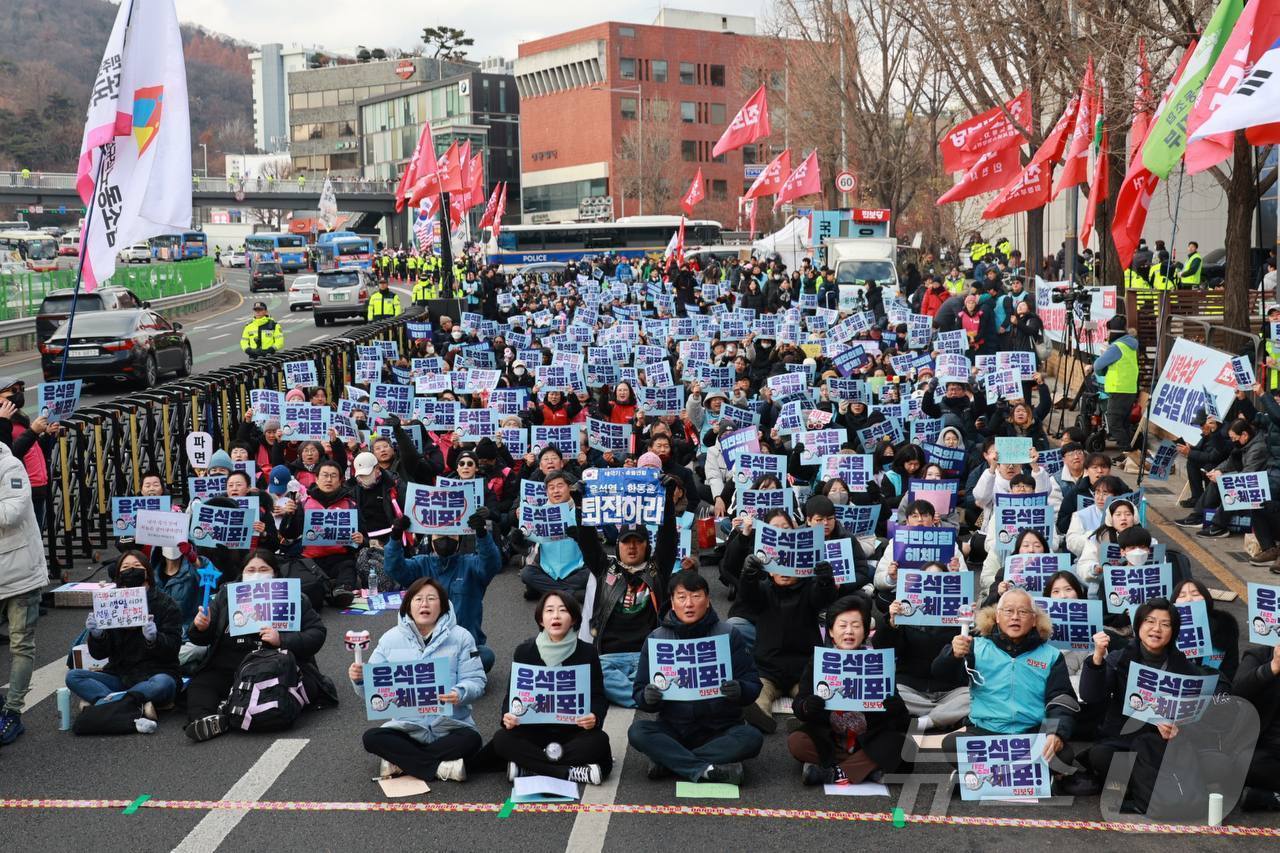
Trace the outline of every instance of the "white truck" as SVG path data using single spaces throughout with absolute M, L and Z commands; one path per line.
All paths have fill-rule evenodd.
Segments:
M 882 287 L 886 296 L 896 294 L 899 289 L 899 279 L 897 269 L 897 240 L 891 237 L 872 237 L 868 238 L 832 238 L 825 241 L 826 265 L 833 269 L 839 290 L 839 307 L 842 312 L 865 310 L 865 286 L 867 281 L 874 281 Z

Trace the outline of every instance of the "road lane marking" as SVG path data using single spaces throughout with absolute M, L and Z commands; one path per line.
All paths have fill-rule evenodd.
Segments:
M 1185 534 L 1158 510 L 1148 504 L 1147 511 L 1149 516 L 1153 516 L 1152 521 L 1160 526 L 1163 532 L 1186 552 L 1197 559 L 1224 585 L 1245 601 L 1248 597 L 1246 585 L 1220 561 L 1208 551 L 1200 546 L 1197 542 Z
M 223 799 L 243 803 L 257 801 L 266 793 L 292 761 L 308 743 L 310 739 L 286 739 L 275 741 L 243 776 L 227 792 Z M 208 812 L 175 849 L 173 853 L 213 853 L 248 813 L 249 808 L 217 809 Z
M 583 785 L 582 804 L 612 805 L 616 803 L 617 792 L 628 747 L 627 732 L 635 716 L 634 709 L 614 708 L 607 714 L 604 728 L 609 737 L 611 749 L 615 762 L 609 778 L 600 786 Z M 581 811 L 576 816 L 565 849 L 567 853 L 599 853 L 603 848 L 611 816 L 609 811 Z
M 210 341 L 228 337 L 232 334 L 228 332 L 229 333 L 224 333 L 208 337 L 209 338 L 206 339 Z

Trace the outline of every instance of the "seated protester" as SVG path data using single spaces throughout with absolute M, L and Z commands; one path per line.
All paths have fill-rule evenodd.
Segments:
M 441 656 L 450 660 L 456 680 L 451 690 L 439 695 L 440 701 L 453 707 L 449 713 L 425 716 L 412 720 L 387 720 L 382 726 L 365 730 L 362 740 L 365 750 L 383 759 L 379 776 L 384 778 L 405 773 L 423 780 L 466 781 L 466 761 L 479 753 L 483 742 L 472 716 L 472 706 L 485 692 L 487 680 L 472 633 L 457 624 L 446 588 L 434 578 L 422 577 L 412 583 L 403 595 L 398 623 L 381 636 L 367 663 L 372 664 L 424 661 Z M 347 670 L 351 684 L 363 701 L 363 664 L 352 662 Z
M 950 426 L 960 430 L 966 446 L 977 445 L 980 441 L 980 435 L 976 426 L 977 419 L 986 415 L 985 395 L 975 396 L 967 383 L 947 382 L 941 402 L 936 400 L 934 394 L 939 383 L 935 378 L 926 389 L 921 399 L 921 411 L 926 418 L 942 418 L 944 427 Z
M 187 542 L 183 545 L 176 547 L 167 546 L 152 551 L 151 568 L 151 584 L 153 588 L 168 595 L 179 609 L 182 627 L 181 634 L 184 639 L 187 631 L 199 608 L 203 597 L 203 590 L 199 583 L 199 569 L 214 568 L 212 563 L 198 554 Z
M 1010 403 L 1002 402 L 996 405 L 990 417 L 987 432 L 993 436 L 1014 436 L 1031 437 L 1035 448 L 1042 451 L 1050 449 L 1048 438 L 1043 428 L 1044 419 L 1048 416 L 1052 402 L 1048 389 L 1041 379 L 1040 374 L 1036 373 L 1030 383 L 1024 384 L 1024 388 L 1034 387 L 1039 391 L 1039 404 L 1034 408 L 1026 401 L 1020 400 Z
M 857 784 L 865 781 L 879 781 L 884 772 L 894 772 L 901 764 L 909 718 L 906 706 L 897 694 L 886 697 L 883 710 L 867 712 L 828 710 L 824 699 L 813 694 L 814 673 L 812 652 L 799 682 L 801 688 L 793 703 L 794 716 L 803 725 L 789 735 L 787 745 L 791 756 L 802 763 L 802 782 L 806 785 L 833 784 Z M 831 604 L 826 615 L 826 646 L 846 651 L 876 646 L 866 644 L 872 604 L 863 595 L 841 597 Z
M 634 707 L 634 684 L 645 639 L 659 624 L 669 605 L 669 584 L 676 561 L 677 543 L 675 499 L 679 484 L 670 476 L 662 478 L 666 493 L 664 516 L 651 549 L 648 529 L 641 525 L 624 526 L 619 532 L 616 544 L 616 556 L 606 556 L 596 529 L 579 525 L 572 529 L 586 564 L 596 583 L 591 613 L 586 617 L 600 657 L 607 695 L 612 703 L 625 707 Z
M 1258 712 L 1260 729 L 1246 777 L 1241 802 L 1244 811 L 1280 811 L 1280 645 L 1272 647 L 1252 645 L 1244 652 L 1238 673 L 1232 685 L 1233 694 L 1251 703 Z
M 1075 565 L 1076 574 L 1087 587 L 1091 598 L 1099 598 L 1102 585 L 1102 563 L 1107 545 L 1118 543 L 1120 534 L 1137 525 L 1137 512 L 1133 503 L 1127 499 L 1119 499 L 1111 502 L 1103 512 L 1103 522 L 1084 541 Z M 1115 478 L 1102 478 L 1095 490 L 1095 496 L 1104 503 L 1112 494 L 1111 490 L 1116 487 Z M 1084 519 L 1094 517 L 1093 512 L 1078 512 L 1072 523 L 1074 531 L 1077 524 L 1086 523 Z M 1068 547 L 1072 544 L 1069 532 Z
M 353 465 L 354 476 L 346 482 L 346 488 L 357 506 L 360 529 L 368 542 L 377 542 L 383 546 L 389 537 L 392 524 L 402 513 L 397 507 L 403 506 L 406 489 L 402 480 L 391 469 L 385 470 L 379 466 L 375 454 L 365 451 L 355 457 Z
M 952 511 L 941 516 L 935 515 L 935 519 L 931 524 L 939 526 L 947 526 L 959 529 L 961 521 L 957 506 L 959 501 L 952 501 Z M 906 524 L 911 505 L 917 500 L 912 497 L 912 492 L 908 484 L 907 492 L 902 497 L 897 507 L 896 520 L 899 525 Z M 928 463 L 921 472 L 919 479 L 934 481 L 941 481 L 945 479 L 942 468 L 936 463 Z
M 887 492 L 890 488 L 897 497 L 905 496 L 909 480 L 913 478 L 921 477 L 927 461 L 927 457 L 922 449 L 913 445 L 908 445 L 894 453 L 891 467 L 885 470 L 883 487 Z
M 422 452 L 418 451 L 417 447 L 397 416 L 390 415 L 386 418 L 392 427 L 395 443 L 385 436 L 380 436 L 372 440 L 369 448 L 383 473 L 393 475 L 401 483 L 435 483 L 436 477 L 444 474 L 446 469 L 441 440 L 436 432 L 427 431 Z M 452 441 L 452 433 L 448 433 L 448 439 Z
M 1103 453 L 1092 453 L 1086 457 L 1083 477 L 1076 479 L 1070 488 L 1064 490 L 1056 518 L 1057 532 L 1061 538 L 1067 535 L 1077 511 L 1080 496 L 1093 497 L 1094 487 L 1103 477 L 1110 476 L 1112 468 L 1111 459 Z M 1084 525 L 1081 530 L 1093 529 L 1096 525 Z M 1117 494 L 1123 494 L 1127 490 L 1122 488 Z
M 590 573 L 585 566 L 582 552 L 576 540 L 571 535 L 560 539 L 539 541 L 529 555 L 519 577 L 525 586 L 525 600 L 536 600 L 546 592 L 562 592 L 572 596 L 581 604 L 585 597 Z M 576 517 L 577 509 L 573 506 L 573 493 L 578 481 L 565 471 L 560 470 L 547 475 L 544 481 L 549 504 L 570 504 Z
M 360 509 L 343 482 L 342 468 L 335 462 L 327 459 L 316 464 L 315 481 L 307 490 L 301 501 L 287 517 L 282 526 L 282 534 L 286 539 L 295 540 L 301 536 L 306 511 L 316 509 Z M 301 552 L 302 556 L 313 560 L 333 585 L 329 597 L 330 603 L 339 608 L 349 607 L 354 598 L 354 590 L 360 586 L 356 569 L 356 549 L 366 541 L 363 533 L 356 531 L 352 533 L 352 545 L 306 545 Z
M 1175 605 L 1183 605 L 1195 601 L 1204 601 L 1208 617 L 1211 654 L 1202 658 L 1188 658 L 1192 664 L 1210 670 L 1217 670 L 1230 683 L 1234 683 L 1239 667 L 1239 626 L 1233 614 L 1215 609 L 1215 602 L 1206 586 L 1198 580 L 1188 579 L 1173 583 L 1172 600 Z
M 996 551 L 989 551 L 983 565 L 981 578 L 991 578 L 988 592 L 982 606 L 994 606 L 1005 592 L 1012 588 L 1019 588 L 1005 580 L 1005 558 L 1001 558 Z M 1019 531 L 1010 552 L 1011 555 L 1029 554 L 1048 554 L 1051 549 L 1040 531 L 1032 529 L 1024 529 Z
M 281 425 L 278 419 L 267 420 L 260 429 L 254 419 L 252 407 L 245 410 L 236 433 L 236 442 L 250 446 L 257 469 L 261 472 L 268 472 L 274 467 L 285 463 L 285 444 L 281 439 Z
M 1167 599 L 1158 598 L 1145 601 L 1134 613 L 1134 636 L 1115 650 L 1110 650 L 1111 636 L 1105 632 L 1094 634 L 1094 653 L 1085 661 L 1081 678 L 1081 696 L 1088 705 L 1098 704 L 1106 708 L 1098 740 L 1082 758 L 1098 780 L 1106 780 L 1117 752 L 1133 752 L 1135 757 L 1121 810 L 1146 814 L 1155 787 L 1168 742 L 1179 735 L 1180 727 L 1173 724 L 1138 723 L 1125 715 L 1122 708 L 1128 700 L 1127 689 L 1130 666 L 1138 664 L 1180 675 L 1202 675 L 1206 672 L 1188 661 L 1174 644 L 1181 624 L 1178 611 Z
M 433 534 L 429 539 L 430 551 L 406 558 L 402 537 L 410 528 L 409 516 L 398 517 L 392 527 L 392 535 L 384 549 L 383 570 L 405 589 L 421 578 L 437 580 L 448 591 L 453 610 L 452 620 L 472 634 L 486 673 L 492 667 L 495 657 L 482 628 L 484 595 L 490 583 L 502 569 L 502 559 L 491 532 L 487 528 L 488 510 L 482 507 L 473 512 L 467 523 L 474 532 L 475 549 L 473 553 L 460 553 L 460 538 L 456 535 Z
M 308 489 L 316 483 L 320 463 L 325 459 L 324 447 L 319 441 L 303 441 L 299 447 L 297 457 L 293 462 L 288 464 L 293 474 L 294 479 L 301 483 L 304 489 Z M 345 451 L 344 453 L 344 463 L 339 465 L 339 471 L 345 473 Z M 336 445 L 341 446 L 339 441 Z
M 932 728 L 950 730 L 968 715 L 970 708 L 969 686 L 958 686 L 933 675 L 933 663 L 938 651 L 960 633 L 960 627 L 897 625 L 896 619 L 901 613 L 901 603 L 897 601 L 895 587 L 891 587 L 877 595 L 877 602 L 888 618 L 876 621 L 875 647 L 895 649 L 897 691 L 912 715 L 917 718 L 918 731 L 925 732 Z M 941 572 L 951 570 L 936 561 L 922 566 L 922 570 Z
M 1220 430 L 1221 419 L 1202 410 L 1195 416 L 1194 423 L 1200 427 L 1201 439 L 1193 446 L 1180 439 L 1176 439 L 1176 449 L 1185 461 L 1185 471 L 1191 496 L 1179 502 L 1179 506 L 1187 507 L 1192 510 L 1187 516 L 1175 522 L 1180 527 L 1198 530 L 1206 524 L 1201 506 L 1203 496 L 1209 487 L 1206 474 L 1220 465 L 1229 457 L 1233 446 L 1224 431 Z
M 144 470 L 142 474 L 141 485 L 139 492 L 140 496 L 153 497 L 162 496 L 168 494 L 163 478 L 160 473 L 154 470 Z M 114 541 L 116 549 L 121 554 L 129 550 L 137 550 L 142 552 L 150 559 L 155 559 L 155 546 L 137 544 L 133 537 L 117 537 Z M 181 502 L 181 495 L 171 497 L 171 510 L 176 511 L 182 511 Z
M 894 560 L 892 542 L 885 549 L 877 564 L 874 580 L 874 590 L 879 593 L 891 593 L 896 589 L 898 565 Z M 904 523 L 900 526 L 909 527 L 927 527 L 938 526 L 938 519 L 934 505 L 924 499 L 908 502 Z M 947 571 L 959 571 L 962 567 L 959 555 L 954 554 Z M 891 594 L 886 600 L 893 600 Z
M 949 734 L 944 741 L 944 751 L 954 764 L 958 736 L 1042 733 L 1047 735 L 1043 754 L 1058 775 L 1071 764 L 1073 752 L 1068 744 L 1079 707 L 1066 664 L 1059 650 L 1047 642 L 1053 633 L 1048 614 L 1036 607 L 1025 590 L 1013 589 L 1004 594 L 996 607 L 982 608 L 975 620 L 976 637 L 958 634 L 933 662 L 934 677 L 955 684 L 969 683 L 971 702 L 966 732 Z
M 674 439 L 667 425 L 658 423 L 653 430 L 648 449 L 660 458 L 663 472 L 677 478 L 682 482 L 684 494 L 689 496 L 691 501 L 698 493 L 696 482 L 692 471 L 686 464 L 692 460 L 692 451 L 685 443 Z M 709 451 L 708 457 L 709 461 L 715 454 Z M 711 476 L 709 471 L 707 476 L 709 481 Z
M 126 551 L 114 564 L 114 580 L 118 588 L 147 587 L 148 622 L 140 627 L 104 629 L 99 627 L 91 611 L 86 618 L 88 651 L 94 658 L 108 661 L 103 670 L 70 669 L 65 676 L 66 686 L 79 698 L 89 704 L 103 704 L 125 698 L 126 692 L 143 704 L 143 716 L 156 720 L 155 705 L 169 705 L 175 696 L 179 677 L 178 650 L 182 640 L 182 616 L 174 600 L 151 584 L 148 560 L 140 551 Z
M 209 649 L 186 689 L 188 722 L 184 732 L 194 741 L 201 742 L 217 737 L 230 729 L 230 722 L 222 707 L 247 656 L 261 646 L 289 651 L 293 656 L 299 669 L 307 708 L 337 705 L 337 694 L 332 682 L 319 671 L 314 659 L 325 642 L 327 629 L 305 594 L 300 597 L 301 617 L 299 632 L 291 632 L 262 627 L 257 635 L 230 636 L 230 617 L 227 587 L 223 585 L 214 595 L 208 612 L 200 608 L 188 633 L 189 642 Z M 267 580 L 281 576 L 277 556 L 261 548 L 249 552 L 239 577 L 241 581 Z
M 631 423 L 638 408 L 638 402 L 631 384 L 625 380 L 617 383 L 611 394 L 607 385 L 602 385 L 595 405 L 600 418 L 611 423 L 622 424 Z
M 210 456 L 209 464 L 206 470 L 206 476 L 228 476 L 234 469 L 233 462 L 229 454 L 224 450 L 219 449 Z
M 491 746 L 498 757 L 508 762 L 508 777 L 512 782 L 519 774 L 544 775 L 580 783 L 599 784 L 609 775 L 613 762 L 609 737 L 603 730 L 608 704 L 599 657 L 593 645 L 577 636 L 583 612 L 576 598 L 557 592 L 547 592 L 542 595 L 534 614 L 540 633 L 516 647 L 512 662 L 553 668 L 586 665 L 590 668 L 589 708 L 573 724 L 525 724 L 511 706 L 511 697 L 508 692 L 502 717 L 502 726 L 492 739 Z
M 858 591 L 870 594 L 872 588 L 873 572 L 858 540 L 850 535 L 836 519 L 834 505 L 828 497 L 821 495 L 814 495 L 807 500 L 804 506 L 804 518 L 807 526 L 823 526 L 825 541 L 844 539 L 850 539 L 853 558 L 854 581 L 840 585 L 840 594 L 847 594 Z
M 730 626 L 720 621 L 711 605 L 708 583 L 698 572 L 685 569 L 671 578 L 671 607 L 660 626 L 643 641 L 633 692 L 637 709 L 656 714 L 656 719 L 637 719 L 627 732 L 630 745 L 650 759 L 648 776 L 652 781 L 673 773 L 689 781 L 741 784 L 743 776 L 742 762 L 758 755 L 763 744 L 762 734 L 743 720 L 742 708 L 754 702 L 762 689 L 753 659 L 745 650 L 740 636 Z M 663 691 L 651 681 L 648 645 L 658 639 L 695 639 L 728 634 L 731 653 L 731 677 L 721 683 L 721 696 L 697 701 L 663 701 Z
M 1230 520 L 1244 511 L 1230 511 L 1222 508 L 1220 493 L 1217 484 L 1221 474 L 1267 471 L 1270 465 L 1270 451 L 1267 434 L 1261 431 L 1256 423 L 1240 419 L 1231 423 L 1227 431 L 1232 451 L 1221 464 L 1206 473 L 1205 477 L 1214 486 L 1205 490 L 1201 500 L 1200 510 L 1217 509 L 1214 518 L 1196 535 L 1207 538 L 1231 536 Z M 1270 551 L 1280 558 L 1280 549 L 1277 549 L 1276 536 L 1280 531 L 1273 519 L 1275 503 L 1269 502 L 1262 509 L 1246 511 L 1253 521 L 1253 531 L 1262 552 Z M 1262 386 L 1256 385 L 1259 400 L 1266 412 L 1268 401 L 1273 409 L 1277 405 L 1271 395 L 1260 393 Z M 1280 425 L 1280 416 L 1275 421 Z
M 259 499 L 257 519 L 253 523 L 250 548 L 260 547 L 273 552 L 279 550 L 279 539 L 272 510 L 273 502 L 269 493 L 259 493 L 254 489 L 253 482 L 247 473 L 236 470 L 227 475 L 226 496 L 233 499 L 240 499 L 252 496 Z
M 984 509 L 994 510 L 996 494 L 1026 495 L 1048 491 L 1049 478 L 1046 471 L 1033 463 L 1034 474 L 1021 473 L 1021 465 L 999 465 L 1000 474 L 993 477 L 994 469 L 987 469 L 979 483 L 977 501 Z M 988 562 L 987 557 L 990 552 L 998 552 L 996 537 L 996 514 L 988 510 L 981 534 L 976 533 L 960 547 L 971 565 L 981 560 L 982 569 L 974 593 L 984 597 L 994 580 L 995 572 L 1003 563 L 998 559 L 993 563 Z M 1005 476 L 1016 469 L 1006 481 Z
M 837 597 L 831 564 L 824 560 L 815 565 L 813 577 L 801 578 L 768 571 L 766 567 L 755 553 L 746 558 L 742 572 L 739 593 L 756 612 L 756 640 L 753 654 L 763 687 L 754 704 L 747 706 L 744 713 L 748 722 L 765 733 L 773 733 L 777 727 L 772 710 L 774 701 L 783 696 L 795 696 L 804 686 L 797 679 L 807 662 L 811 662 L 813 648 L 823 641 L 818 629 L 825 609 Z
M 742 576 L 745 570 L 746 561 L 752 557 L 754 552 L 754 532 L 755 522 L 751 515 L 743 514 L 732 519 L 732 529 L 725 543 L 725 552 L 720 564 L 720 578 L 729 589 L 729 598 L 732 602 L 726 622 L 740 633 L 748 652 L 753 654 L 757 638 L 756 624 L 760 611 L 758 598 L 748 598 L 742 591 Z M 791 529 L 795 526 L 789 513 L 780 509 L 770 510 L 763 522 L 777 527 Z
M 1056 489 L 1060 496 L 1060 507 L 1058 511 L 1061 512 L 1061 501 L 1065 498 L 1067 490 L 1071 487 L 1081 478 L 1085 476 L 1084 465 L 1086 456 L 1082 445 L 1064 436 L 1064 442 L 1061 446 L 1063 464 L 1061 469 L 1052 476 Z
M 539 398 L 536 387 L 531 395 L 535 405 L 527 411 L 531 423 L 541 425 L 570 425 L 583 407 L 576 395 L 567 396 L 562 391 L 548 391 Z

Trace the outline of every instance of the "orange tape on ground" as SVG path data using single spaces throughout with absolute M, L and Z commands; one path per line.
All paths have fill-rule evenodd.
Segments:
M 1021 818 L 990 816 L 906 815 L 907 825 L 1009 827 L 1060 830 L 1100 831 L 1139 834 L 1263 837 L 1280 837 L 1280 827 L 1219 826 Z M 892 823 L 892 813 L 651 804 L 538 803 L 517 805 L 515 811 L 524 814 L 574 814 L 583 812 L 618 814 L 735 817 L 856 822 Z M 170 800 L 152 799 L 141 804 L 139 810 L 162 809 L 210 811 L 217 810 L 386 812 L 497 813 L 504 804 L 498 803 L 397 802 L 236 801 L 224 800 Z M 122 809 L 135 801 L 119 799 L 0 799 L 0 809 Z

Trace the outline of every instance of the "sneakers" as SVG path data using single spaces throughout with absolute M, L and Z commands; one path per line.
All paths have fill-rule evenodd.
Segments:
M 1202 538 L 1213 538 L 1228 537 L 1232 534 L 1228 528 L 1218 527 L 1212 525 L 1199 531 L 1196 535 Z
M 1251 565 L 1260 566 L 1268 566 L 1274 564 L 1280 557 L 1280 547 L 1273 547 L 1263 550 L 1254 556 L 1250 558 Z
M 1102 780 L 1092 773 L 1079 769 L 1070 775 L 1064 776 L 1055 781 L 1052 787 L 1053 794 L 1077 797 L 1086 797 L 1099 795 L 1103 787 Z
M 527 774 L 514 762 L 508 762 L 507 769 L 507 775 L 508 781 L 513 783 L 517 779 Z
M 740 785 L 743 779 L 743 767 L 741 763 L 734 762 L 717 765 L 710 765 L 704 773 L 701 781 L 736 785 Z
M 20 713 L 6 710 L 0 716 L 0 746 L 6 746 L 12 744 L 25 730 Z
M 814 786 L 834 783 L 834 768 L 825 768 L 813 763 L 804 763 L 802 770 L 802 783 L 806 786 Z
M 777 728 L 777 724 L 771 713 L 765 712 L 754 702 L 744 707 L 743 712 L 744 717 L 747 722 L 765 734 L 773 734 Z
M 601 784 L 602 778 L 601 767 L 597 764 L 591 764 L 583 766 L 574 766 L 569 769 L 567 779 L 571 782 L 595 785 Z
M 1174 522 L 1178 527 L 1186 529 L 1197 529 L 1201 528 L 1205 525 L 1205 521 L 1203 515 L 1199 513 L 1192 513 L 1185 517 Z
M 1180 507 L 1189 509 L 1194 507 L 1198 501 L 1198 498 L 1190 498 L 1181 499 L 1178 503 L 1179 508 Z
M 345 608 L 350 606 L 354 599 L 354 595 L 352 591 L 344 587 L 339 586 L 334 589 L 331 594 L 331 600 L 334 606 L 340 608 Z
M 449 781 L 464 782 L 467 776 L 464 759 L 457 759 L 450 761 L 443 761 L 439 763 L 437 770 L 437 778 L 442 781 Z
M 225 715 L 215 714 L 199 718 L 188 723 L 184 730 L 187 736 L 195 742 L 203 742 L 214 738 L 228 731 L 230 725 L 229 720 Z
M 390 779 L 403 775 L 403 770 L 386 759 L 381 759 L 379 767 L 378 775 L 375 779 Z
M 672 771 L 668 768 L 650 760 L 647 770 L 647 778 L 652 781 L 658 781 L 672 776 Z
M 152 702 L 148 701 L 142 705 L 142 716 L 146 719 L 152 721 L 157 721 L 158 717 L 155 705 Z

